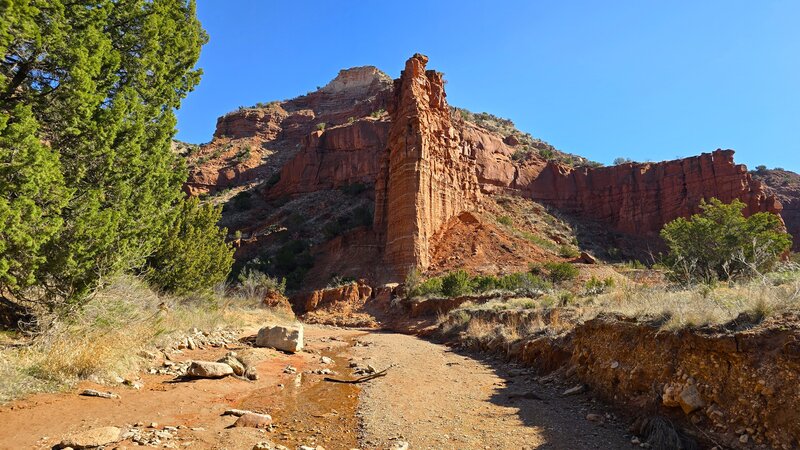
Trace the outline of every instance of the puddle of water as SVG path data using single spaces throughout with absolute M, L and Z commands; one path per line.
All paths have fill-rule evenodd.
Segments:
M 267 436 L 271 441 L 293 448 L 302 445 L 314 446 L 321 445 L 328 449 L 347 448 L 354 448 L 358 446 L 358 421 L 356 414 L 358 403 L 359 389 L 357 385 L 322 381 L 325 375 L 298 372 L 297 376 L 287 375 L 282 380 L 284 387 L 272 387 L 256 391 L 241 401 L 238 407 L 242 409 L 267 411 L 273 418 L 275 430 Z M 329 356 L 335 363 L 321 366 L 314 364 L 310 369 L 329 368 L 337 373 L 329 376 L 341 379 L 351 378 L 346 353 L 350 345 L 330 350 L 323 350 L 320 356 Z

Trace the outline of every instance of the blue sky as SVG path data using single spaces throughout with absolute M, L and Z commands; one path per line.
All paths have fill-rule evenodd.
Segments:
M 430 56 L 429 67 L 445 73 L 449 103 L 475 111 L 485 111 L 512 119 L 519 128 L 560 148 L 608 164 L 617 156 L 656 161 L 687 156 L 720 148 L 736 148 L 738 163 L 800 170 L 800 1 L 682 1 L 420 1 L 412 0 L 379 2 L 198 0 L 198 15 L 210 37 L 198 65 L 204 69 L 203 79 L 178 112 L 178 139 L 198 143 L 211 139 L 217 117 L 239 106 L 295 97 L 327 83 L 342 68 L 372 64 L 397 78 L 406 59 L 417 51 Z

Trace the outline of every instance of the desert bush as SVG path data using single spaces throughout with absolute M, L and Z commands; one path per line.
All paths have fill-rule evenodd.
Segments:
M 503 225 L 508 226 L 512 226 L 513 222 L 510 216 L 502 215 L 504 216 L 498 216 L 497 218 L 497 222 Z
M 529 272 L 518 272 L 502 276 L 497 283 L 497 288 L 518 293 L 523 293 L 527 295 L 538 295 L 552 288 L 551 284 L 539 276 Z
M 249 191 L 241 191 L 234 196 L 229 202 L 225 204 L 226 209 L 229 207 L 236 211 L 244 211 L 249 210 L 252 206 L 252 193 Z
M 145 276 L 151 283 L 167 292 L 183 294 L 198 290 L 208 289 L 223 281 L 230 271 L 233 261 L 233 249 L 224 241 L 228 230 L 218 228 L 216 224 L 220 218 L 221 208 L 209 204 L 203 205 L 195 198 L 189 198 L 183 202 L 177 215 L 168 229 L 167 235 L 162 244 L 148 260 Z
M 702 213 L 693 215 L 690 219 L 679 218 L 665 225 L 661 234 L 669 249 L 669 254 L 666 259 L 673 279 L 686 283 L 696 280 L 707 283 L 719 280 L 729 280 L 766 272 L 773 268 L 780 258 L 791 247 L 791 237 L 786 233 L 779 217 L 771 213 L 757 213 L 745 218 L 742 212 L 746 205 L 737 199 L 727 205 L 716 198 L 701 204 Z
M 549 262 L 542 265 L 546 270 L 551 281 L 556 284 L 571 280 L 577 277 L 579 270 L 573 265 L 566 262 Z
M 472 291 L 471 284 L 471 277 L 465 270 L 456 270 L 442 277 L 442 294 L 448 297 L 456 297 L 468 294 Z
M 576 258 L 580 256 L 580 252 L 575 248 L 569 245 L 563 245 L 559 247 L 559 255 L 564 258 Z
M 442 278 L 438 277 L 434 277 L 418 283 L 414 289 L 409 291 L 409 296 L 414 297 L 430 295 L 442 295 Z
M 322 122 L 323 123 L 319 123 L 316 125 L 316 129 L 319 131 L 324 131 L 326 127 L 326 123 Z
M 278 293 L 282 295 L 285 293 L 286 285 L 286 278 L 279 279 L 252 268 L 245 268 L 239 274 L 237 278 L 238 282 L 231 290 L 239 297 L 261 301 L 267 295 L 271 293 Z
M 590 279 L 586 283 L 584 287 L 584 293 L 587 295 L 598 295 L 603 293 L 615 286 L 615 282 L 613 278 L 609 277 L 601 280 L 592 275 Z

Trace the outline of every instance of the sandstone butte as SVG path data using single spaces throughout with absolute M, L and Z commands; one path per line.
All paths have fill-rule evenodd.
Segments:
M 629 163 L 608 167 L 568 166 L 554 160 L 545 160 L 536 151 L 524 158 L 513 158 L 520 144 L 517 137 L 488 130 L 454 114 L 447 102 L 442 73 L 426 69 L 428 58 L 417 53 L 407 61 L 399 79 L 393 80 L 372 66 L 344 70 L 325 87 L 291 100 L 242 109 L 219 118 L 213 140 L 188 159 L 193 167 L 185 190 L 194 195 L 261 183 L 252 193 L 267 201 L 298 198 L 358 184 L 365 186 L 375 212 L 371 227 L 360 227 L 314 246 L 315 263 L 307 276 L 322 278 L 332 273 L 369 277 L 372 283 L 401 281 L 413 267 L 424 271 L 432 266 L 432 249 L 453 220 L 481 221 L 488 204 L 500 196 L 514 196 L 543 204 L 576 219 L 601 226 L 643 242 L 651 242 L 666 222 L 698 212 L 701 200 L 715 197 L 727 203 L 737 198 L 746 204 L 745 215 L 766 211 L 781 215 L 782 207 L 776 196 L 750 175 L 745 166 L 734 163 L 734 150 L 719 150 L 684 159 L 653 163 Z M 238 229 L 254 238 L 242 242 L 236 257 L 249 258 L 267 241 L 258 236 L 272 224 L 261 218 L 253 223 L 238 224 Z M 497 227 L 475 226 L 476 233 L 497 233 Z M 263 217 L 286 216 L 290 211 L 279 214 L 264 210 Z

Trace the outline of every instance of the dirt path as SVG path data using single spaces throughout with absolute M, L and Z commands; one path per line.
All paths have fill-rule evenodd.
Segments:
M 366 448 L 387 448 L 395 438 L 409 442 L 412 449 L 612 449 L 634 448 L 624 434 L 624 427 L 601 407 L 586 396 L 561 396 L 563 389 L 539 381 L 528 371 L 501 361 L 489 359 L 481 360 L 479 355 L 460 355 L 443 346 L 402 334 L 373 333 L 361 339 L 367 346 L 354 348 L 355 357 L 379 369 L 397 364 L 385 378 L 370 383 L 363 388 L 358 414 L 362 422 L 362 442 Z M 600 414 L 598 422 L 587 420 L 587 414 Z
M 267 349 L 249 349 L 242 345 L 238 351 L 260 352 L 259 379 L 253 382 L 232 378 L 175 383 L 168 375 L 142 375 L 146 386 L 139 391 L 123 387 L 105 387 L 84 383 L 79 387 L 114 391 L 121 399 L 79 397 L 76 390 L 58 394 L 41 394 L 0 408 L 0 449 L 49 449 L 70 433 L 106 426 L 137 429 L 141 435 L 160 438 L 150 447 L 171 448 L 251 450 L 255 443 L 267 440 L 295 449 L 301 445 L 322 446 L 328 450 L 390 448 L 401 441 L 409 441 L 411 449 L 630 448 L 621 427 L 605 416 L 599 424 L 586 420 L 587 413 L 604 413 L 586 397 L 561 397 L 556 389 L 534 381 L 525 371 L 499 362 L 455 353 L 446 347 L 405 335 L 308 326 L 306 330 L 307 351 L 292 356 Z M 339 379 L 351 377 L 350 362 L 373 365 L 377 370 L 396 363 L 386 376 L 360 385 L 329 383 L 313 371 L 329 367 Z M 235 417 L 221 415 L 228 408 L 246 409 L 273 415 L 275 429 L 232 428 Z M 179 358 L 214 360 L 227 352 L 226 348 L 187 351 Z M 140 448 L 130 439 L 106 448 Z M 284 373 L 287 364 L 296 368 L 298 373 Z M 323 364 L 320 356 L 332 357 L 333 363 Z

